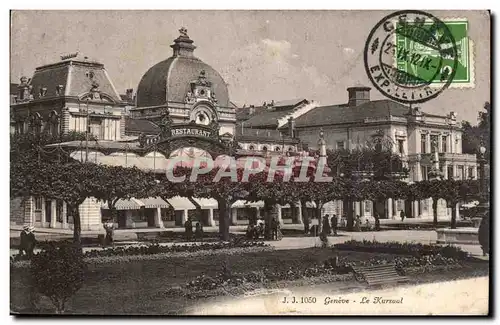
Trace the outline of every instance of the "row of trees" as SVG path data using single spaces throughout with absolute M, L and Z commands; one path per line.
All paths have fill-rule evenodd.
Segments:
M 318 214 L 325 203 L 334 200 L 344 200 L 348 219 L 348 228 L 352 228 L 354 221 L 351 202 L 370 200 L 374 202 L 382 202 L 389 198 L 414 201 L 433 197 L 434 221 L 437 225 L 437 199 L 445 199 L 454 210 L 457 202 L 475 199 L 479 193 L 478 181 L 424 181 L 411 184 L 400 181 L 390 175 L 404 171 L 398 158 L 387 152 L 364 150 L 348 153 L 342 152 L 329 155 L 330 174 L 334 177 L 331 182 L 316 182 L 315 167 L 312 163 L 308 170 L 309 182 L 295 182 L 300 173 L 301 166 L 295 167 L 288 182 L 282 172 L 276 172 L 273 182 L 267 182 L 268 172 L 261 172 L 250 176 L 248 182 L 242 182 L 243 170 L 237 170 L 237 180 L 227 176 L 214 183 L 214 178 L 220 170 L 216 169 L 207 174 L 200 175 L 195 182 L 190 182 L 190 168 L 176 168 L 174 176 L 186 176 L 185 181 L 176 183 L 169 182 L 165 174 L 156 174 L 138 169 L 78 162 L 59 152 L 48 152 L 30 138 L 18 139 L 12 140 L 10 180 L 11 197 L 28 197 L 33 196 L 64 201 L 67 205 L 67 213 L 74 218 L 74 240 L 80 243 L 81 225 L 78 208 L 86 198 L 93 197 L 108 204 L 112 218 L 117 215 L 115 205 L 119 199 L 161 197 L 166 200 L 178 195 L 187 197 L 200 209 L 194 198 L 213 198 L 218 201 L 219 213 L 219 231 L 222 239 L 227 240 L 229 236 L 230 208 L 236 200 L 264 201 L 265 222 L 268 223 L 276 213 L 276 204 L 290 204 L 293 208 L 300 202 L 303 209 L 307 202 L 315 202 Z M 364 177 L 356 177 L 358 170 L 371 171 Z M 455 213 L 452 213 L 452 227 L 456 226 Z

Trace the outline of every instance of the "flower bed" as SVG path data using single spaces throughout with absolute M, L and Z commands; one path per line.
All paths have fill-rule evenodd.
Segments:
M 351 240 L 346 242 L 333 245 L 337 249 L 342 250 L 379 253 L 406 255 L 418 256 L 435 255 L 440 255 L 444 257 L 455 258 L 461 260 L 468 258 L 468 253 L 464 251 L 459 247 L 447 245 L 449 246 L 430 245 L 415 243 L 385 242 L 381 242 L 364 240 L 362 241 Z
M 148 245 L 109 248 L 100 250 L 92 250 L 84 253 L 84 258 L 104 257 L 121 256 L 153 255 L 186 252 L 191 253 L 199 251 L 213 251 L 225 249 L 261 247 L 266 247 L 270 245 L 263 243 L 265 242 L 247 241 L 233 241 L 231 242 L 225 242 L 209 243 L 186 245 L 170 245 L 172 246 L 161 245 L 157 243 Z M 16 255 L 16 256 L 11 257 L 11 262 L 27 260 L 27 256 Z

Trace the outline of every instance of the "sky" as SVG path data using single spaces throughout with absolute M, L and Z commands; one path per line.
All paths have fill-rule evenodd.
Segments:
M 372 85 L 364 69 L 363 50 L 370 30 L 390 11 L 328 11 L 324 10 L 310 11 L 166 11 L 12 11 L 11 16 L 11 82 L 18 82 L 22 74 L 31 77 L 37 66 L 58 62 L 61 55 L 77 52 L 103 63 L 119 93 L 124 93 L 127 88 L 136 90 L 141 77 L 150 67 L 172 55 L 170 46 L 178 35 L 179 27 L 185 27 L 197 47 L 195 55 L 218 71 L 228 84 L 230 99 L 238 105 L 260 105 L 264 102 L 301 98 L 317 101 L 322 105 L 347 103 L 347 88 L 354 85 L 372 86 L 371 99 L 384 99 L 383 95 Z M 475 78 L 473 88 L 447 88 L 438 97 L 420 105 L 424 112 L 444 115 L 454 110 L 458 115 L 458 120 L 468 120 L 474 125 L 485 101 L 490 101 L 490 17 L 486 11 L 429 11 L 438 18 L 466 18 L 469 22 L 469 37 L 473 44 L 473 65 Z

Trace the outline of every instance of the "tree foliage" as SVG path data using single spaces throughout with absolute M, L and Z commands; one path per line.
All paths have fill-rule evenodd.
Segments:
M 61 245 L 52 244 L 31 259 L 30 271 L 33 285 L 39 293 L 49 298 L 55 307 L 58 314 L 64 313 L 67 300 L 75 294 L 82 286 L 85 276 L 87 266 L 83 258 L 80 248 L 69 243 Z

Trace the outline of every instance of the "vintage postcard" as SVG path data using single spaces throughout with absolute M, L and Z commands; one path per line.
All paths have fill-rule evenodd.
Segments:
M 396 315 L 490 315 L 490 258 L 491 74 L 491 13 L 486 10 L 408 10 L 237 11 L 183 10 L 11 10 L 10 15 L 10 308 L 12 315 Z

